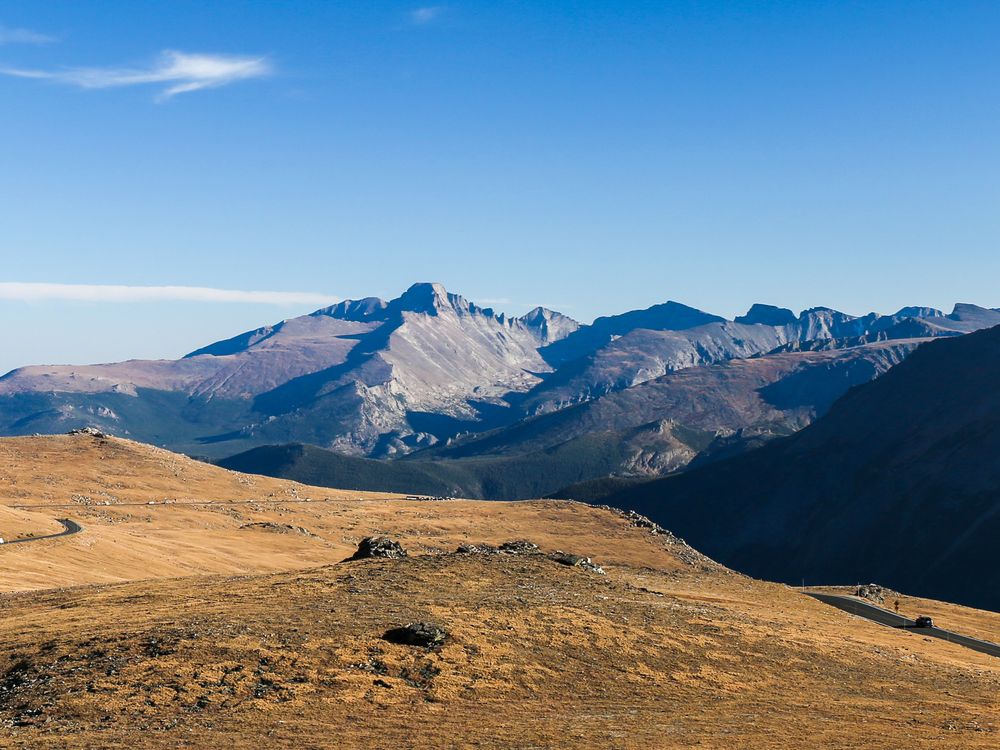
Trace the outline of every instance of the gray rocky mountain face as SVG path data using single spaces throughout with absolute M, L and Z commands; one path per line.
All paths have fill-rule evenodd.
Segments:
M 387 302 L 373 298 L 351 300 L 206 346 L 177 361 L 133 361 L 108 365 L 26 367 L 0 378 L 0 396 L 36 403 L 52 394 L 58 402 L 37 414 L 17 415 L 26 424 L 51 424 L 55 412 L 69 425 L 79 420 L 99 421 L 94 404 L 112 394 L 142 399 L 152 392 L 177 394 L 187 401 L 227 403 L 233 419 L 217 426 L 201 425 L 207 434 L 233 432 L 232 441 L 283 439 L 305 440 L 350 453 L 390 455 L 436 442 L 435 432 L 443 425 L 479 422 L 484 411 L 510 409 L 506 396 L 528 391 L 553 369 L 538 353 L 542 347 L 579 328 L 569 317 L 539 307 L 521 318 L 510 318 L 478 306 L 436 284 L 415 284 L 398 298 Z M 141 427 L 110 417 L 101 423 L 114 431 L 134 433 Z M 0 428 L 12 433 L 18 429 L 8 423 Z M 23 412 L 23 406 L 5 411 Z
M 946 316 L 929 308 L 906 308 L 893 315 L 868 314 L 859 318 L 824 307 L 810 308 L 796 317 L 789 310 L 758 304 L 734 321 L 708 320 L 704 313 L 686 307 L 682 316 L 675 312 L 683 306 L 674 305 L 674 316 L 625 314 L 645 326 L 628 329 L 622 322 L 603 318 L 602 330 L 625 331 L 596 345 L 595 335 L 588 326 L 541 351 L 548 360 L 560 361 L 568 346 L 576 346 L 577 359 L 562 362 L 554 375 L 541 381 L 520 404 L 526 414 L 546 413 L 645 382 L 674 371 L 736 359 L 760 356 L 773 352 L 806 349 L 842 349 L 878 341 L 912 339 L 961 334 L 1000 324 L 997 311 L 966 304 L 956 305 L 954 312 Z
M 540 306 L 518 319 L 496 313 L 434 284 L 421 282 L 389 302 L 376 298 L 350 300 L 205 346 L 176 361 L 131 361 L 106 365 L 24 367 L 0 378 L 0 433 L 58 432 L 93 424 L 106 431 L 201 455 L 227 455 L 255 445 L 280 442 L 310 443 L 354 455 L 393 457 L 435 446 L 456 435 L 515 424 L 526 417 L 554 413 L 573 405 L 584 404 L 687 370 L 775 356 L 804 357 L 806 352 L 845 351 L 878 343 L 957 335 L 1000 323 L 999 311 L 962 304 L 949 315 L 925 307 L 906 308 L 893 315 L 850 316 L 827 308 L 813 308 L 796 316 L 789 310 L 757 304 L 734 322 L 675 302 L 597 319 L 588 326 Z M 648 398 L 624 399 L 636 413 L 615 423 L 637 447 L 636 467 L 676 465 L 643 452 L 644 435 L 675 457 L 689 449 L 676 446 L 672 430 L 639 428 L 665 419 L 682 427 L 691 421 L 667 387 L 646 390 L 672 407 L 651 407 Z M 736 430 L 764 418 L 704 419 L 704 429 Z M 885 369 L 876 364 L 865 377 L 874 377 Z M 798 424 L 812 417 L 797 415 L 791 421 Z M 726 397 L 705 411 L 721 409 Z M 818 391 L 803 399 L 816 402 Z
M 537 453 L 582 436 L 601 433 L 614 435 L 613 441 L 621 446 L 623 458 L 617 472 L 630 476 L 657 476 L 683 467 L 700 455 L 718 450 L 718 444 L 752 437 L 758 441 L 790 434 L 811 423 L 851 387 L 869 382 L 902 361 L 924 340 L 912 339 L 862 344 L 850 347 L 784 352 L 676 370 L 651 380 L 577 404 L 526 419 L 483 435 L 471 435 L 429 452 L 436 458 L 455 459 Z

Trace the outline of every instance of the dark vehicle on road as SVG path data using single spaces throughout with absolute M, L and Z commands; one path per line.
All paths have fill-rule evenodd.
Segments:
M 934 626 L 933 619 L 929 616 L 918 616 L 915 621 L 915 627 L 924 628 L 929 628 Z

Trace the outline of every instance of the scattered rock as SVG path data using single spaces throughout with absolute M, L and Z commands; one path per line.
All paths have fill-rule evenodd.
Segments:
M 361 540 L 358 549 L 350 559 L 383 558 L 393 559 L 406 557 L 407 553 L 399 543 L 387 537 L 375 536 L 377 537 L 367 537 Z
M 499 547 L 482 542 L 477 544 L 463 543 L 457 548 L 456 552 L 460 554 L 477 554 L 484 555 L 507 554 L 511 555 L 536 553 L 539 549 L 537 545 L 527 540 L 513 540 L 502 543 Z
M 71 430 L 66 434 L 71 435 L 86 435 L 102 439 L 106 439 L 112 436 L 101 431 L 93 427 L 90 426 Z
M 594 505 L 594 507 L 612 512 L 626 519 L 633 527 L 647 529 L 650 534 L 661 537 L 664 543 L 671 548 L 672 553 L 685 563 L 699 568 L 706 571 L 721 569 L 720 565 L 710 558 L 691 547 L 682 539 L 650 519 L 632 510 L 627 511 L 607 505 Z
M 498 547 L 484 543 L 475 544 L 463 543 L 455 550 L 459 554 L 469 554 L 490 555 L 499 554 L 500 550 Z
M 515 540 L 505 542 L 499 546 L 500 553 L 513 554 L 526 554 L 533 553 L 538 551 L 538 545 L 526 540 Z
M 448 637 L 448 632 L 441 626 L 426 622 L 417 622 L 401 627 L 391 629 L 383 635 L 384 640 L 398 644 L 429 648 L 442 646 Z
M 885 601 L 886 591 L 882 586 L 873 583 L 869 583 L 858 587 L 855 593 L 856 596 L 868 599 L 882 605 Z
M 307 528 L 284 524 L 280 524 L 272 522 L 256 522 L 244 524 L 239 529 L 255 529 L 283 534 L 299 534 L 307 536 L 315 536 Z
M 654 534 L 666 534 L 670 533 L 664 528 L 647 517 L 640 514 L 633 510 L 629 510 L 625 515 L 632 525 L 636 527 L 649 529 Z
M 634 527 L 648 529 L 653 535 L 664 535 L 674 539 L 678 539 L 671 532 L 666 529 L 645 516 L 640 514 L 633 510 L 626 511 L 619 508 L 606 505 L 594 505 L 593 507 L 612 512 L 624 518 Z
M 556 551 L 548 556 L 553 560 L 563 565 L 574 567 L 580 567 L 597 574 L 604 575 L 605 571 L 588 557 L 585 557 L 560 551 Z

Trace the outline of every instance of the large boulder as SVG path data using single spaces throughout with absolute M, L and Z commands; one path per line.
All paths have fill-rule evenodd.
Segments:
M 436 624 L 427 622 L 418 622 L 391 629 L 383 635 L 384 640 L 397 644 L 429 648 L 434 648 L 443 645 L 447 639 L 449 634 L 444 628 Z
M 354 560 L 372 558 L 381 558 L 394 559 L 408 556 L 406 550 L 397 542 L 387 537 L 379 536 L 373 537 L 366 537 L 361 540 L 358 549 L 350 559 Z
M 498 547 L 485 543 L 471 544 L 473 543 L 463 543 L 455 550 L 458 554 L 481 555 L 490 555 L 499 554 L 500 551 Z
M 881 586 L 874 583 L 870 583 L 858 587 L 855 593 L 857 597 L 868 599 L 882 605 L 885 601 L 887 591 Z
M 597 574 L 604 575 L 605 571 L 598 565 L 591 560 L 591 558 L 560 551 L 557 551 L 549 555 L 549 558 L 560 564 L 572 567 L 579 567 Z
M 72 436 L 79 435 L 83 435 L 90 436 L 101 439 L 106 439 L 112 436 L 99 430 L 91 426 L 70 430 L 67 434 Z
M 515 540 L 505 542 L 499 546 L 499 552 L 510 554 L 526 554 L 538 552 L 538 545 L 526 540 Z

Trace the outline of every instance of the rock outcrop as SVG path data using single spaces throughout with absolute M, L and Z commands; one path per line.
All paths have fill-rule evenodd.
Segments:
M 442 646 L 448 638 L 449 634 L 442 626 L 427 622 L 418 622 L 391 629 L 383 635 L 384 640 L 398 644 L 426 648 L 436 648 Z
M 351 559 L 355 560 L 372 558 L 395 559 L 406 557 L 407 553 L 400 543 L 383 536 L 364 537 Z
M 549 558 L 560 564 L 571 567 L 579 567 L 585 570 L 601 575 L 605 575 L 605 571 L 588 557 L 567 553 L 560 550 L 550 554 Z

